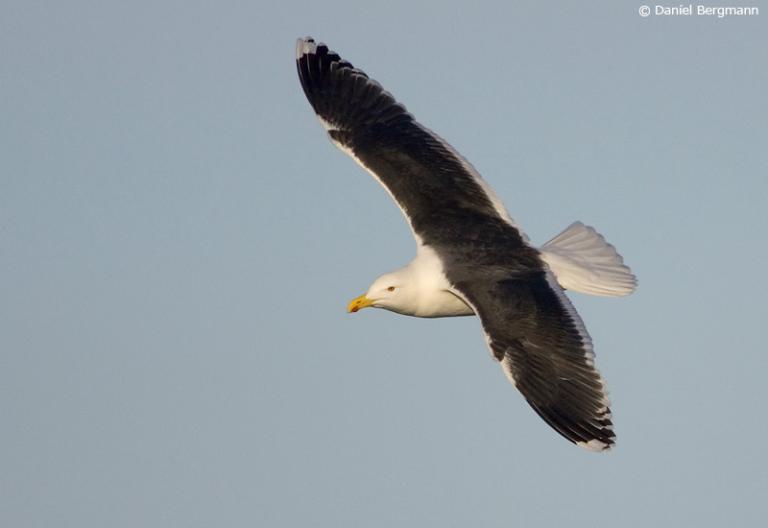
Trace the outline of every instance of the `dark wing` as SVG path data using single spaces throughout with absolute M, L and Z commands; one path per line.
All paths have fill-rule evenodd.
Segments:
M 441 138 L 415 121 L 411 114 L 374 80 L 322 44 L 316 44 L 310 37 L 297 41 L 297 69 L 304 92 L 334 143 L 371 173 L 387 190 L 403 211 L 417 239 L 425 243 L 449 242 L 454 233 L 470 220 L 511 226 L 516 246 L 525 243 L 525 237 L 513 223 L 503 206 L 472 166 Z
M 489 280 L 482 278 L 456 282 L 455 286 L 459 294 L 473 307 L 480 318 L 491 352 L 500 363 L 505 374 L 524 396 L 534 410 L 551 426 L 568 440 L 588 449 L 599 451 L 609 448 L 614 444 L 615 436 L 612 427 L 610 405 L 603 379 L 595 367 L 591 340 L 579 316 L 550 272 L 544 271 L 520 276 Z

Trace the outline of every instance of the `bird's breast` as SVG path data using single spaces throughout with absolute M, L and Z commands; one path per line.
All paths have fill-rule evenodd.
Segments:
M 448 291 L 444 290 L 435 290 L 422 298 L 417 310 L 413 315 L 420 317 L 431 318 L 464 316 L 475 315 L 474 311 L 465 302 L 455 295 Z

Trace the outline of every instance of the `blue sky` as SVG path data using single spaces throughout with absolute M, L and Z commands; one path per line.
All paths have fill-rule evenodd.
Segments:
M 534 526 L 763 525 L 768 487 L 764 315 L 768 181 L 767 10 L 751 18 L 639 17 L 640 2 L 547 3 L 535 2 L 273 2 L 4 2 L 0 30 L 0 525 L 17 527 L 150 526 Z M 476 166 L 535 243 L 543 243 L 575 219 L 594 226 L 616 246 L 640 278 L 637 294 L 620 300 L 571 295 L 595 342 L 597 361 L 611 392 L 619 445 L 609 454 L 594 455 L 566 443 L 535 415 L 489 357 L 476 318 L 422 320 L 371 310 L 349 316 L 344 307 L 378 275 L 410 261 L 415 246 L 396 206 L 372 179 L 327 141 L 301 91 L 293 64 L 294 40 L 306 34 L 324 41 L 391 91 L 420 121 L 440 134 Z

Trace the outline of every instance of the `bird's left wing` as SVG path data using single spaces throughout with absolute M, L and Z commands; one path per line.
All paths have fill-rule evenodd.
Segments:
M 298 74 L 305 94 L 334 144 L 349 155 L 382 184 L 403 212 L 418 242 L 435 243 L 437 238 L 460 229 L 468 217 L 483 218 L 492 223 L 502 223 L 512 226 L 516 245 L 528 243 L 526 237 L 512 221 L 504 207 L 476 170 L 445 141 L 417 122 L 411 114 L 374 80 L 322 44 L 308 37 L 297 41 L 296 57 Z

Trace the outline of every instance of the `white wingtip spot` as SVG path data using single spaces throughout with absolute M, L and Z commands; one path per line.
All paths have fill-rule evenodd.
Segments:
M 590 451 L 597 452 L 607 451 L 611 449 L 612 445 L 600 441 L 596 439 L 593 439 L 587 442 L 577 442 L 577 445 L 580 447 Z
M 296 59 L 298 60 L 302 55 L 307 54 L 313 54 L 316 52 L 317 46 L 315 42 L 311 40 L 311 38 L 307 37 L 297 39 L 296 52 Z

